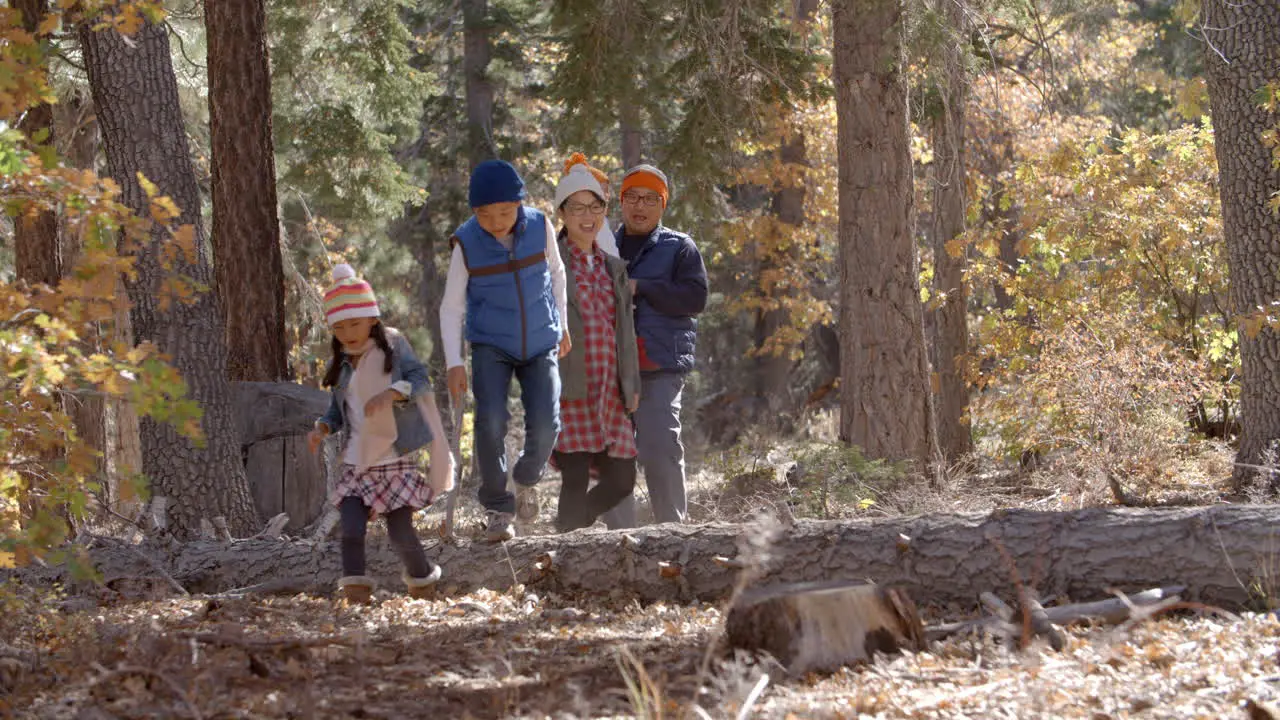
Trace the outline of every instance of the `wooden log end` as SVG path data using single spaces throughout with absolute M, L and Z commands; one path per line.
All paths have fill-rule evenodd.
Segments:
M 850 581 L 805 583 L 772 587 L 746 593 L 730 611 L 726 621 L 726 636 L 730 647 L 751 651 L 764 651 L 774 656 L 793 674 L 833 670 L 841 666 L 869 661 L 876 653 L 892 654 L 904 650 L 918 651 L 924 648 L 924 630 L 913 602 L 900 590 Z

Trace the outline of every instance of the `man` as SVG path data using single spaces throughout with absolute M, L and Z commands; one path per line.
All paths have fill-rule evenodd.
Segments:
M 626 261 L 635 303 L 635 323 L 642 375 L 640 404 L 634 416 L 638 452 L 655 519 L 659 523 L 685 521 L 687 507 L 684 451 L 680 438 L 681 397 L 686 374 L 694 368 L 697 316 L 704 310 L 709 292 L 704 262 L 692 238 L 660 224 L 671 197 L 667 177 L 658 168 L 645 164 L 629 170 L 622 180 L 620 195 L 623 225 L 616 233 L 619 255 Z M 634 527 L 636 523 L 634 500 L 629 497 L 604 517 L 610 528 Z

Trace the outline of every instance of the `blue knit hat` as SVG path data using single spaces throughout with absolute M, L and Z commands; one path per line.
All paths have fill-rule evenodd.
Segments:
M 508 162 L 500 160 L 487 160 L 477 165 L 470 178 L 469 197 L 470 207 L 475 208 L 495 203 L 506 202 L 519 202 L 525 198 L 525 185 L 517 170 Z

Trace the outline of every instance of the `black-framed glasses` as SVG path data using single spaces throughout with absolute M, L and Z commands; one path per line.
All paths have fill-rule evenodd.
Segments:
M 661 197 L 657 194 L 651 194 L 641 195 L 637 193 L 629 193 L 622 194 L 621 198 L 622 204 L 635 205 L 642 203 L 649 207 L 655 207 L 660 203 Z
M 564 207 L 567 214 L 573 216 L 580 216 L 589 213 L 593 215 L 600 215 L 604 213 L 606 209 L 605 203 L 597 202 L 589 204 L 575 203 L 567 203 Z

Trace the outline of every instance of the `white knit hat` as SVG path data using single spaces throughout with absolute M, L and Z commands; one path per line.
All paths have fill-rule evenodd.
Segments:
M 561 178 L 556 188 L 554 198 L 554 205 L 558 210 L 568 197 L 579 191 L 587 190 L 593 193 L 603 201 L 605 194 L 599 182 L 593 175 L 585 164 L 575 164 Z

